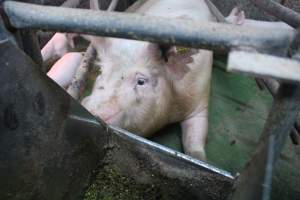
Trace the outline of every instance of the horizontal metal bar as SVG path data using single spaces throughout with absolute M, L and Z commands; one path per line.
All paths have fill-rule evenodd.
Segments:
M 285 30 L 280 30 L 273 31 L 270 35 L 270 30 L 241 27 L 232 25 L 201 21 L 197 22 L 191 20 L 177 19 L 168 19 L 152 16 L 146 16 L 138 14 L 126 13 L 110 13 L 99 11 L 88 10 L 35 5 L 10 1 L 4 2 L 4 9 L 12 25 L 17 28 L 28 28 L 81 33 L 104 36 L 116 37 L 154 42 L 215 50 L 228 51 L 234 47 L 245 46 L 254 48 L 263 51 L 273 52 L 275 54 L 284 54 L 295 35 L 295 31 Z
M 292 81 L 296 82 L 300 82 L 300 62 L 290 59 L 278 57 L 270 55 L 262 54 L 253 52 L 237 51 L 233 51 L 229 53 L 228 66 L 227 68 L 229 72 L 238 72 L 246 74 L 253 75 L 257 77 L 269 77 L 291 82 Z
M 207 172 L 213 173 L 224 176 L 225 177 L 232 181 L 235 177 L 230 173 L 205 162 L 201 161 L 182 153 L 164 146 L 151 141 L 123 129 L 113 126 L 109 126 L 114 133 L 127 140 L 131 140 L 141 144 L 147 144 L 158 152 L 163 152 L 167 154 L 172 157 L 175 157 L 179 159 L 184 160 L 192 164 L 200 169 L 204 171 L 209 171 Z

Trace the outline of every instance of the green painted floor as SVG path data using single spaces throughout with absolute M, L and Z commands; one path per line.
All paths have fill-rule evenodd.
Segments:
M 209 131 L 208 139 L 206 149 L 208 162 L 218 167 L 228 171 L 234 174 L 241 170 L 255 148 L 272 102 L 272 98 L 267 91 L 260 91 L 257 86 L 253 78 L 225 72 L 224 59 L 216 58 L 214 63 L 211 98 L 210 102 Z M 276 166 L 275 174 L 273 180 L 273 187 L 272 200 L 300 200 L 300 146 L 296 146 L 291 143 L 289 138 L 280 159 Z M 178 124 L 174 124 L 161 131 L 152 140 L 169 147 L 177 150 L 182 151 L 180 134 L 180 128 Z

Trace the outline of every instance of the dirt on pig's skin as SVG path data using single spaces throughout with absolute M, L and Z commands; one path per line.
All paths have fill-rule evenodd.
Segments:
M 80 100 L 81 100 L 85 97 L 90 95 L 92 91 L 93 86 L 97 77 L 100 75 L 101 75 L 101 68 L 95 64 L 94 63 L 92 67 L 91 65 L 91 70 L 88 74 L 88 75 L 85 86 L 83 93 L 81 96 Z

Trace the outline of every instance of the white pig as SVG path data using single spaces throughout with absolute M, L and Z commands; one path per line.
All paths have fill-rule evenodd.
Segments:
M 256 20 L 250 19 L 246 19 L 246 17 L 244 11 L 239 9 L 240 8 L 235 7 L 231 12 L 227 18 L 226 16 L 226 19 L 228 22 L 233 24 L 245 26 L 258 28 L 275 29 L 273 28 L 280 29 L 293 29 L 292 27 L 287 24 L 283 22 L 275 22 Z
M 60 58 L 68 52 L 69 52 L 71 48 L 74 48 L 74 43 L 73 39 L 76 35 L 77 34 L 67 33 L 60 33 L 58 32 L 54 34 L 54 35 L 47 43 L 42 49 L 41 52 L 43 60 L 44 61 L 46 61 L 54 57 Z
M 93 41 L 99 56 L 102 73 L 96 80 L 91 95 L 87 97 L 82 101 L 82 105 L 93 114 L 103 120 L 108 124 L 123 128 L 145 137 L 149 136 L 167 124 L 177 122 L 181 122 L 183 137 L 183 146 L 186 153 L 196 158 L 204 160 L 205 156 L 204 146 L 206 141 L 208 125 L 208 107 L 212 62 L 212 52 L 207 50 L 202 50 L 174 47 L 170 48 L 166 56 L 162 56 L 162 52 L 159 45 L 148 42 L 109 38 L 97 38 Z M 210 12 L 204 0 L 149 0 L 135 12 L 139 13 L 169 18 L 183 18 L 197 21 L 199 24 L 202 21 L 214 21 L 214 18 Z
M 75 74 L 77 69 L 79 66 L 83 57 L 82 53 L 75 52 L 71 52 L 66 54 L 54 64 L 47 74 L 51 79 L 52 79 L 58 84 L 65 89 L 70 85 Z

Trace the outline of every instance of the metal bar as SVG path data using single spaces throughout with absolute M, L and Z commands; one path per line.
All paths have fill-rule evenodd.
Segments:
M 10 29 L 10 31 L 14 33 L 15 39 L 17 42 L 20 48 L 22 48 L 26 54 L 30 56 L 42 69 L 44 71 L 42 58 L 41 57 L 40 48 L 39 44 L 35 31 L 30 30 L 26 29 L 20 30 L 16 30 L 13 28 L 11 26 L 8 21 L 10 21 L 9 20 L 3 11 L 2 5 L 0 5 L 1 23 L 5 26 L 6 26 L 5 29 Z
M 268 147 L 271 143 L 270 138 L 274 136 L 275 138 L 275 145 L 276 149 L 273 153 L 274 159 L 271 164 L 274 164 L 277 159 L 287 137 L 291 130 L 299 112 L 300 112 L 300 85 L 292 85 L 282 84 L 276 96 L 271 110 L 264 129 L 263 134 L 257 149 L 251 160 L 250 160 L 241 174 L 238 184 L 237 189 L 234 195 L 234 200 L 242 199 L 244 200 L 261 199 L 263 192 L 266 196 L 266 192 L 264 189 L 264 181 L 265 177 L 269 173 L 265 168 L 268 163 L 267 160 L 272 155 L 268 154 Z M 268 188 L 265 189 L 269 190 Z
M 91 63 L 96 57 L 96 51 L 92 45 L 90 44 L 87 49 L 83 58 L 80 65 L 76 71 L 76 72 L 72 80 L 72 82 L 68 88 L 67 91 L 73 98 L 77 100 L 80 98 L 81 94 L 82 90 L 83 91 L 87 81 L 88 75 L 88 74 L 91 70 L 92 66 L 92 63 Z
M 259 7 L 270 14 L 274 16 L 280 20 L 286 23 L 295 28 L 296 28 L 300 27 L 300 14 L 278 3 L 271 0 L 249 0 L 251 1 L 257 6 Z
M 13 43 L 16 47 L 17 46 L 17 42 L 13 36 L 9 33 L 5 27 L 4 23 L 1 17 L 0 18 L 0 41 L 8 40 Z
M 290 59 L 254 52 L 240 51 L 231 51 L 229 55 L 227 70 L 230 72 L 236 72 L 254 76 L 257 77 L 267 77 L 279 79 L 283 81 L 290 82 L 296 82 L 300 83 L 300 62 Z
M 296 121 L 300 111 L 300 84 L 290 84 L 284 83 L 279 86 L 279 90 L 275 92 L 274 101 L 263 131 L 262 135 L 259 141 L 259 144 L 254 154 L 242 172 L 237 183 L 237 187 L 232 200 L 250 200 L 254 199 L 261 200 L 267 200 L 271 199 L 271 179 L 273 172 L 273 167 L 276 161 L 279 157 L 281 151 L 290 132 L 293 128 L 294 122 Z M 300 35 L 298 34 L 291 46 L 298 47 L 297 53 L 293 55 L 293 59 L 300 61 L 300 54 L 299 41 Z M 275 85 L 274 90 L 277 89 Z
M 126 12 L 134 12 L 135 11 L 143 5 L 147 0 L 137 0 L 136 2 L 132 4 L 129 8 L 126 9 Z
M 262 80 L 264 85 L 272 96 L 273 97 L 275 97 L 278 90 L 280 86 L 280 84 L 277 80 L 269 78 L 263 78 Z M 298 128 L 300 124 L 300 113 L 299 113 L 297 121 L 294 124 L 294 126 L 290 133 L 290 136 L 291 140 L 294 145 L 299 145 L 300 143 L 300 129 Z
M 275 136 L 273 135 L 271 135 L 268 141 L 267 157 L 266 162 L 265 171 L 266 171 L 263 182 L 262 186 L 263 188 L 262 196 L 262 200 L 266 200 L 270 199 L 270 195 L 272 186 L 272 180 L 274 165 L 274 151 L 276 147 L 275 144 Z
M 30 3 L 42 5 L 46 5 L 59 6 L 67 0 L 12 0 L 15 1 L 27 3 Z M 9 0 L 3 0 L 6 1 L 11 1 Z M 71 0 L 69 1 L 73 1 L 75 0 Z
M 272 169 L 268 169 L 267 166 L 274 165 L 279 156 L 288 135 L 292 129 L 300 111 L 300 84 L 296 85 L 283 83 L 280 86 L 278 91 L 275 96 L 274 101 L 261 138 L 255 153 L 243 171 L 238 182 L 237 190 L 235 191 L 233 200 L 237 200 L 241 199 L 245 200 L 256 199 L 261 199 L 266 200 L 270 199 L 271 191 L 269 187 L 271 183 L 269 181 L 270 174 L 272 174 Z M 299 54 L 297 54 L 292 57 L 299 61 Z M 273 151 L 270 151 L 270 145 L 274 145 Z M 274 138 L 276 143 L 271 142 Z M 264 187 L 266 183 L 268 187 Z
M 196 22 L 191 20 L 175 19 L 165 19 L 158 17 L 127 13 L 109 13 L 105 12 L 79 9 L 50 7 L 51 6 L 42 6 L 9 1 L 4 3 L 4 9 L 12 25 L 17 28 L 27 28 L 82 33 L 104 36 L 116 37 L 169 44 L 224 51 L 228 51 L 234 47 L 245 46 L 255 48 L 263 51 L 276 52 L 276 54 L 285 54 L 287 49 L 296 32 L 289 30 L 283 30 L 270 33 L 264 29 L 258 29 L 246 27 L 241 27 L 210 22 Z
M 39 67 L 40 65 L 40 67 L 43 72 L 47 72 L 46 71 L 45 67 L 43 67 L 43 62 L 40 50 L 39 42 L 38 41 L 35 31 L 26 29 L 22 29 L 24 30 L 20 30 L 20 37 L 22 44 L 23 49 L 26 54 L 32 58 L 32 60 L 36 62 Z
M 205 1 L 211 12 L 215 17 L 216 18 L 218 22 L 224 23 L 228 23 L 224 16 L 214 4 L 209 0 L 205 0 Z
M 112 0 L 107 10 L 108 11 L 114 11 L 116 8 L 118 4 L 119 0 Z
M 67 0 L 60 6 L 62 7 L 75 8 L 80 4 L 80 0 Z

